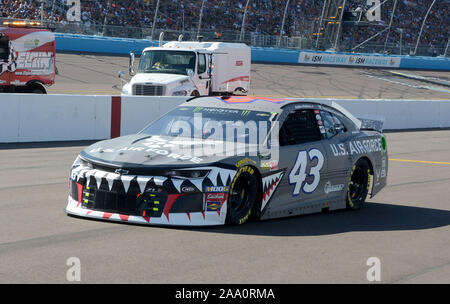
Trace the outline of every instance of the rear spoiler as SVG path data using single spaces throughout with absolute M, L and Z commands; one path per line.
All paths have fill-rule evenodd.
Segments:
M 372 115 L 359 115 L 358 118 L 361 122 L 361 126 L 360 129 L 362 130 L 377 131 L 381 133 L 383 132 L 383 127 L 385 120 L 384 118 L 378 116 Z

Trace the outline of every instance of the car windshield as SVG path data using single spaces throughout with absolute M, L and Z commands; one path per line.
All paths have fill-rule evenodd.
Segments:
M 194 52 L 186 51 L 173 51 L 159 50 L 157 51 L 147 51 L 142 54 L 138 70 L 138 73 L 166 73 L 175 74 L 188 75 L 188 70 L 195 71 L 196 58 L 196 54 Z
M 156 136 L 187 137 L 193 138 L 210 139 L 225 141 L 232 141 L 250 143 L 258 143 L 263 142 L 271 128 L 271 123 L 277 115 L 277 113 L 224 108 L 198 107 L 178 107 L 160 118 L 146 127 L 141 133 Z

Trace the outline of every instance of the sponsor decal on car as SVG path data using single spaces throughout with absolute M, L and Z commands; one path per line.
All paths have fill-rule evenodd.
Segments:
M 270 170 L 274 170 L 278 169 L 278 161 L 276 160 L 273 160 L 269 161 L 265 161 L 261 162 L 261 168 L 263 171 Z
M 332 185 L 331 182 L 328 182 L 325 184 L 324 191 L 327 194 L 334 192 L 339 192 L 343 190 L 345 186 L 343 185 L 345 184 Z
M 253 160 L 249 158 L 245 158 L 236 163 L 236 165 L 235 165 L 237 168 L 242 167 L 242 166 L 247 164 L 250 163 L 254 165 L 256 165 L 256 161 Z
M 217 211 L 219 212 L 223 204 L 226 199 L 226 194 L 224 193 L 207 193 L 205 196 L 206 211 Z
M 227 192 L 229 191 L 229 187 L 227 186 L 209 186 L 205 188 L 205 192 L 208 193 L 213 192 L 211 193 L 223 192 Z
M 335 157 L 351 155 L 365 154 L 367 153 L 382 152 L 382 144 L 380 138 L 376 139 L 360 140 L 350 141 L 347 148 L 344 143 L 338 144 L 330 144 L 332 152 Z

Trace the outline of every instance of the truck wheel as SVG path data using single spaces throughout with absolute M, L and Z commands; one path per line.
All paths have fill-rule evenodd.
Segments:
M 249 91 L 246 91 L 242 88 L 237 88 L 233 93 L 232 95 L 237 96 L 246 96 L 248 92 Z
M 191 94 L 191 96 L 198 97 L 200 96 L 199 92 L 197 91 L 193 91 Z
M 365 159 L 360 159 L 353 167 L 348 186 L 346 203 L 347 201 L 347 209 L 354 210 L 358 210 L 362 208 L 365 202 L 367 195 L 369 191 L 370 181 L 370 167 L 368 163 Z
M 42 89 L 36 88 L 32 88 L 34 89 L 31 89 L 30 93 L 35 94 L 46 94 Z
M 41 94 L 45 94 L 47 93 L 44 87 L 38 84 L 32 84 L 34 85 L 30 85 L 24 88 L 23 91 L 24 93 Z
M 257 177 L 253 168 L 245 166 L 238 171 L 230 187 L 227 209 L 226 223 L 234 225 L 239 225 L 245 223 L 250 216 L 257 197 Z

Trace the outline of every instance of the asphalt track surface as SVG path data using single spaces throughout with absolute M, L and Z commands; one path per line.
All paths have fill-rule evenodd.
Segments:
M 369 268 L 366 263 L 371 256 L 381 259 L 381 283 L 450 283 L 450 130 L 387 134 L 391 161 L 387 187 L 369 202 L 363 210 L 355 212 L 343 211 L 250 223 L 236 227 L 190 228 L 171 228 L 128 225 L 82 219 L 67 216 L 63 211 L 67 201 L 69 167 L 77 155 L 88 143 L 12 144 L 0 145 L 0 283 L 66 283 L 67 259 L 74 256 L 81 260 L 81 283 L 367 283 L 366 274 Z M 365 98 L 445 99 L 449 99 L 448 87 L 441 86 L 395 76 L 384 70 L 254 64 L 252 68 L 252 94 L 267 96 Z M 117 71 L 127 69 L 127 57 L 57 54 L 58 74 L 55 85 L 49 89 L 49 94 L 119 94 Z M 450 73 L 424 72 L 413 71 L 407 73 L 450 80 Z
M 76 156 L 87 143 L 45 144 L 13 144 L 0 146 L 0 283 L 66 283 L 67 258 L 76 257 L 81 260 L 81 283 L 367 283 L 366 273 L 370 267 L 365 264 L 371 256 L 381 259 L 381 283 L 450 283 L 450 131 L 387 133 L 390 163 L 388 186 L 358 212 L 342 211 L 258 222 L 251 222 L 241 226 L 204 228 L 168 228 L 128 225 L 82 219 L 67 216 L 63 211 L 67 201 L 69 168 Z
M 263 64 L 252 64 L 252 78 L 250 95 L 277 97 L 288 97 L 323 98 L 329 97 L 338 98 L 380 99 L 384 98 L 407 99 L 450 99 L 450 90 L 449 86 L 443 86 L 392 75 L 389 70 L 331 67 L 298 66 Z M 121 83 L 117 76 L 118 71 L 128 71 L 128 58 L 107 56 L 63 54 L 57 53 L 56 62 L 59 73 L 56 77 L 56 83 L 47 90 L 51 94 L 114 95 L 120 94 Z M 408 73 L 428 77 L 435 77 L 450 81 L 450 72 L 408 71 Z

